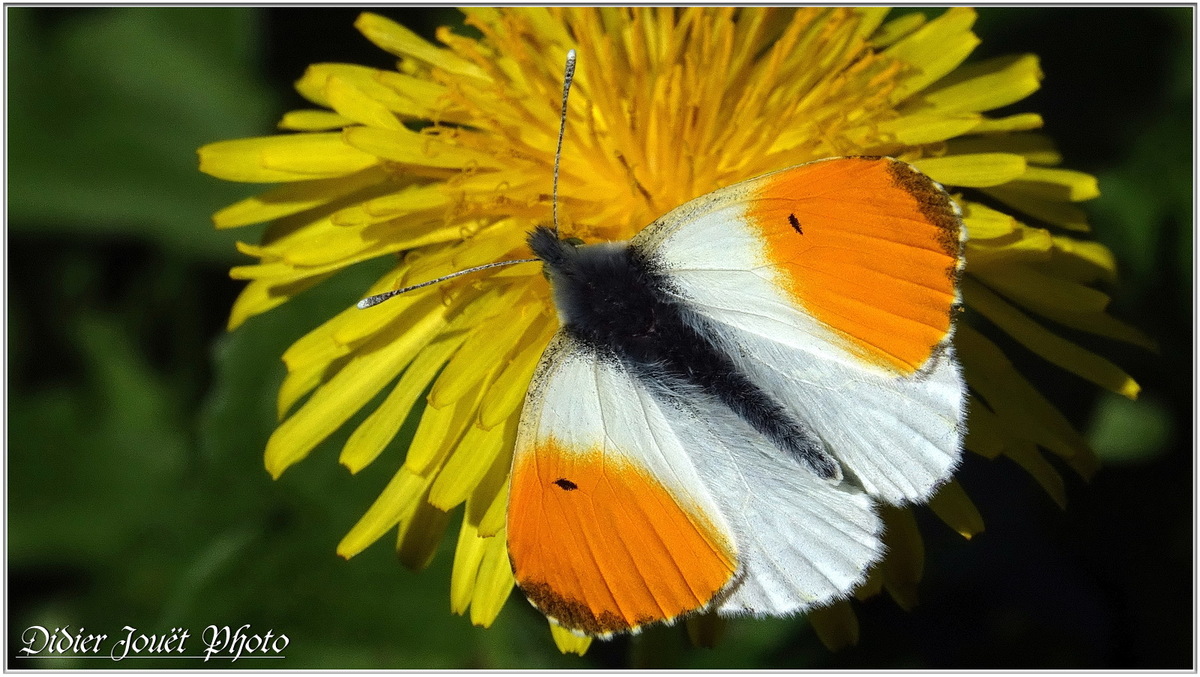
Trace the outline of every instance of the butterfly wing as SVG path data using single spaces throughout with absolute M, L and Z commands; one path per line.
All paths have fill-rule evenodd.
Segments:
M 580 343 L 561 331 L 544 354 L 525 404 L 514 455 L 508 513 L 507 538 L 516 581 L 534 605 L 560 625 L 591 636 L 622 632 L 705 608 L 718 608 L 725 612 L 789 613 L 847 595 L 881 553 L 879 522 L 866 495 L 838 488 L 800 469 L 795 461 L 775 453 L 769 441 L 732 414 L 699 396 L 680 395 L 635 375 L 619 360 Z
M 684 448 L 692 451 L 690 459 L 735 533 L 740 565 L 734 581 L 719 596 L 713 607 L 725 616 L 747 614 L 777 616 L 800 612 L 845 597 L 863 581 L 870 566 L 882 556 L 881 527 L 872 498 L 846 483 L 822 479 L 794 456 L 781 453 L 775 443 L 714 397 L 693 392 L 679 399 L 669 392 L 658 397 L 669 404 L 674 431 Z
M 632 241 L 659 269 L 694 323 L 721 345 L 742 370 L 815 430 L 827 448 L 869 494 L 894 504 L 924 499 L 951 474 L 961 455 L 964 388 L 951 343 L 954 316 L 960 303 L 957 282 L 962 266 L 963 229 L 957 208 L 939 185 L 906 164 L 891 158 L 836 158 L 809 163 L 744 182 L 691 201 L 648 226 Z
M 601 361 L 561 331 L 546 350 L 528 393 L 515 448 L 509 498 L 507 535 L 516 581 L 534 605 L 562 626 L 593 636 L 621 632 L 705 606 L 735 574 L 737 553 L 729 526 L 702 487 L 686 455 L 669 432 L 661 413 L 612 361 Z

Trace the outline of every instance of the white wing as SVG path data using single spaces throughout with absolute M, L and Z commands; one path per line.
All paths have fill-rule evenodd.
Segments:
M 517 582 L 535 605 L 560 624 L 586 634 L 599 635 L 630 630 L 708 607 L 725 613 L 787 614 L 847 596 L 881 554 L 880 524 L 869 498 L 859 491 L 816 478 L 724 407 L 695 392 L 675 392 L 644 382 L 616 359 L 602 356 L 560 333 L 546 351 L 526 403 L 515 452 L 507 534 Z
M 902 163 L 887 159 L 849 158 L 811 163 L 717 191 L 678 208 L 644 230 L 631 242 L 656 264 L 696 327 L 715 338 L 741 369 L 817 433 L 830 451 L 866 492 L 892 504 L 925 499 L 951 475 L 961 456 L 965 389 L 951 344 L 963 232 L 956 209 L 939 186 Z

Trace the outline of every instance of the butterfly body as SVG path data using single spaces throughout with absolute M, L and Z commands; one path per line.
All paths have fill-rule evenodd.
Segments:
M 559 624 L 582 634 L 604 636 L 712 608 L 724 614 L 787 615 L 846 597 L 883 553 L 877 506 L 924 500 L 951 475 L 961 449 L 964 388 L 951 343 L 963 233 L 956 209 L 940 187 L 904 163 L 886 158 L 840 158 L 794 167 L 699 197 L 654 222 L 628 242 L 575 245 L 540 227 L 528 239 L 551 283 L 562 327 L 544 354 L 526 399 L 513 460 L 507 534 L 516 581 L 535 605 Z
M 793 419 L 779 402 L 756 386 L 712 338 L 702 319 L 669 293 L 669 280 L 659 271 L 653 258 L 631 243 L 605 243 L 577 246 L 558 239 L 548 228 L 539 228 L 530 235 L 530 247 L 544 262 L 555 293 L 556 305 L 566 333 L 584 349 L 592 352 L 600 359 L 618 360 L 661 398 L 678 399 L 699 396 L 714 398 L 823 478 L 840 479 L 839 467 L 821 448 L 820 440 L 799 421 Z

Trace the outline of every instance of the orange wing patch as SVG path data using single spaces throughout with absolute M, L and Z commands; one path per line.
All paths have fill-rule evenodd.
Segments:
M 767 254 L 785 273 L 785 286 L 796 303 L 841 335 L 861 359 L 908 374 L 918 371 L 950 331 L 960 266 L 962 222 L 948 196 L 935 183 L 906 164 L 887 158 L 859 157 L 814 162 L 771 175 L 759 186 L 748 218 L 767 242 Z
M 711 521 L 684 508 L 663 485 L 644 470 L 598 450 L 566 453 L 555 440 L 550 440 L 518 458 L 513 470 L 508 512 L 508 545 L 517 583 L 536 607 L 564 627 L 591 635 L 626 631 L 704 607 L 731 578 L 737 566 L 734 550 Z

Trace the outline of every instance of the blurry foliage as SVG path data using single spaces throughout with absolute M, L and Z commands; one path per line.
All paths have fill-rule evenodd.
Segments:
M 226 336 L 223 319 L 239 287 L 226 276 L 235 239 L 256 240 L 257 230 L 213 231 L 210 213 L 255 191 L 198 174 L 194 150 L 207 141 L 270 133 L 278 113 L 302 104 L 289 85 L 311 61 L 343 61 L 386 66 L 389 59 L 353 31 L 354 10 L 202 8 L 8 9 L 9 103 L 8 514 L 9 668 L 31 666 L 13 658 L 20 630 L 34 623 L 115 634 L 126 624 L 147 632 L 247 623 L 290 635 L 286 661 L 237 662 L 242 668 L 841 667 L 1184 667 L 1190 664 L 1190 586 L 1192 189 L 1192 9 L 983 9 L 978 27 L 984 43 L 977 55 L 1037 51 L 1047 73 L 1043 91 L 1019 107 L 1043 113 L 1070 166 L 1098 174 L 1104 196 L 1089 204 L 1098 237 L 1113 247 L 1123 268 L 1116 313 L 1148 330 L 1161 344 L 1157 354 L 1088 338 L 1088 343 L 1128 368 L 1145 388 L 1138 403 L 1095 392 L 1035 363 L 1032 372 L 1112 464 L 1090 486 L 1069 479 L 1071 502 L 1064 515 L 1017 470 L 969 458 L 960 478 L 979 502 L 989 529 L 968 546 L 933 519 L 922 524 L 930 552 L 921 606 L 909 614 L 882 598 L 858 606 L 863 644 L 838 654 L 828 654 L 801 620 L 732 621 L 716 650 L 692 649 L 679 627 L 654 629 L 637 638 L 597 644 L 583 660 L 556 653 L 541 617 L 515 595 L 490 631 L 448 613 L 449 539 L 427 573 L 404 571 L 384 543 L 345 563 L 332 550 L 398 466 L 402 445 L 353 478 L 336 466 L 337 438 L 274 483 L 262 469 L 261 450 L 275 423 L 274 395 L 284 370 L 278 356 L 292 341 L 358 297 L 386 261 L 351 270 Z M 67 658 L 34 663 L 49 668 L 202 668 L 199 662 L 145 660 L 132 664 Z M 381 10 L 428 36 L 457 13 L 441 10 Z
M 218 207 L 243 195 L 241 188 L 196 174 L 193 149 L 215 138 L 260 134 L 271 125 L 278 109 L 278 94 L 256 77 L 259 15 L 253 12 L 182 8 L 126 10 L 8 9 L 9 63 L 9 98 L 14 103 L 9 121 L 9 217 L 12 234 L 56 232 L 92 239 L 136 236 L 189 257 L 231 261 L 233 234 L 197 233 L 195 224 Z

